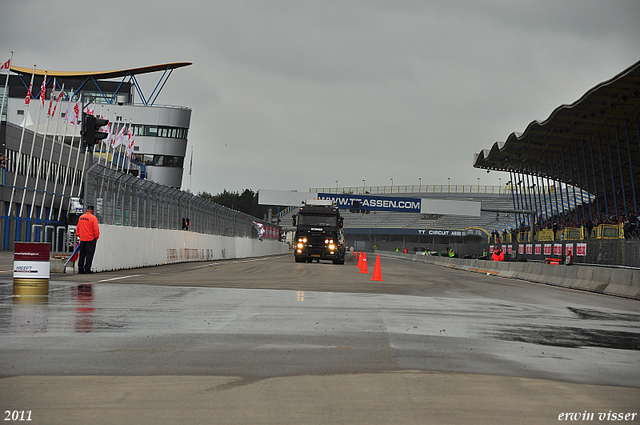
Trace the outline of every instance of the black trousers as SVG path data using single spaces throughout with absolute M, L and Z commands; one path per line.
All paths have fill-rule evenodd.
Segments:
M 79 251 L 79 260 L 78 267 L 79 273 L 90 273 L 93 259 L 95 251 L 97 240 L 90 241 L 81 241 Z

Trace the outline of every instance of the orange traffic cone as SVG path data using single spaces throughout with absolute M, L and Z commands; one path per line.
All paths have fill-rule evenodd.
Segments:
M 359 273 L 367 273 L 368 275 L 367 262 L 366 253 L 362 253 L 362 261 L 360 271 Z
M 378 254 L 376 260 L 376 261 L 374 269 L 373 276 L 370 280 L 373 281 L 383 281 L 381 274 L 380 256 Z
M 357 257 L 357 268 L 360 268 L 362 263 L 362 256 L 360 252 L 358 252 Z

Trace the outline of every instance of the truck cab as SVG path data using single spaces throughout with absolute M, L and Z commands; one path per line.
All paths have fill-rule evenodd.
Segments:
M 345 239 L 343 229 L 343 218 L 340 214 L 339 209 L 326 201 L 322 203 L 318 201 L 312 202 L 308 201 L 305 205 L 301 207 L 298 213 L 293 216 L 293 225 L 297 227 L 294 240 L 295 249 L 294 253 L 296 262 L 308 262 L 324 260 L 331 260 L 335 264 L 345 264 Z

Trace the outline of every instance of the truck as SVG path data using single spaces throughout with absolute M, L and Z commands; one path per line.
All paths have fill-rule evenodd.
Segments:
M 307 200 L 297 213 L 293 215 L 293 224 L 296 228 L 294 240 L 294 254 L 296 262 L 308 262 L 324 260 L 331 260 L 335 264 L 345 264 L 346 243 L 343 230 L 343 219 L 338 208 L 330 201 L 320 200 Z

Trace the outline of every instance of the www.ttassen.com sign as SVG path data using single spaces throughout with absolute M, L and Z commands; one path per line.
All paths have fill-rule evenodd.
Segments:
M 356 209 L 354 206 L 354 201 L 360 202 L 358 209 L 376 211 L 388 211 L 421 213 L 421 200 L 414 198 L 387 197 L 345 194 L 336 194 L 318 193 L 318 199 L 324 199 L 333 201 L 338 208 L 343 209 Z

